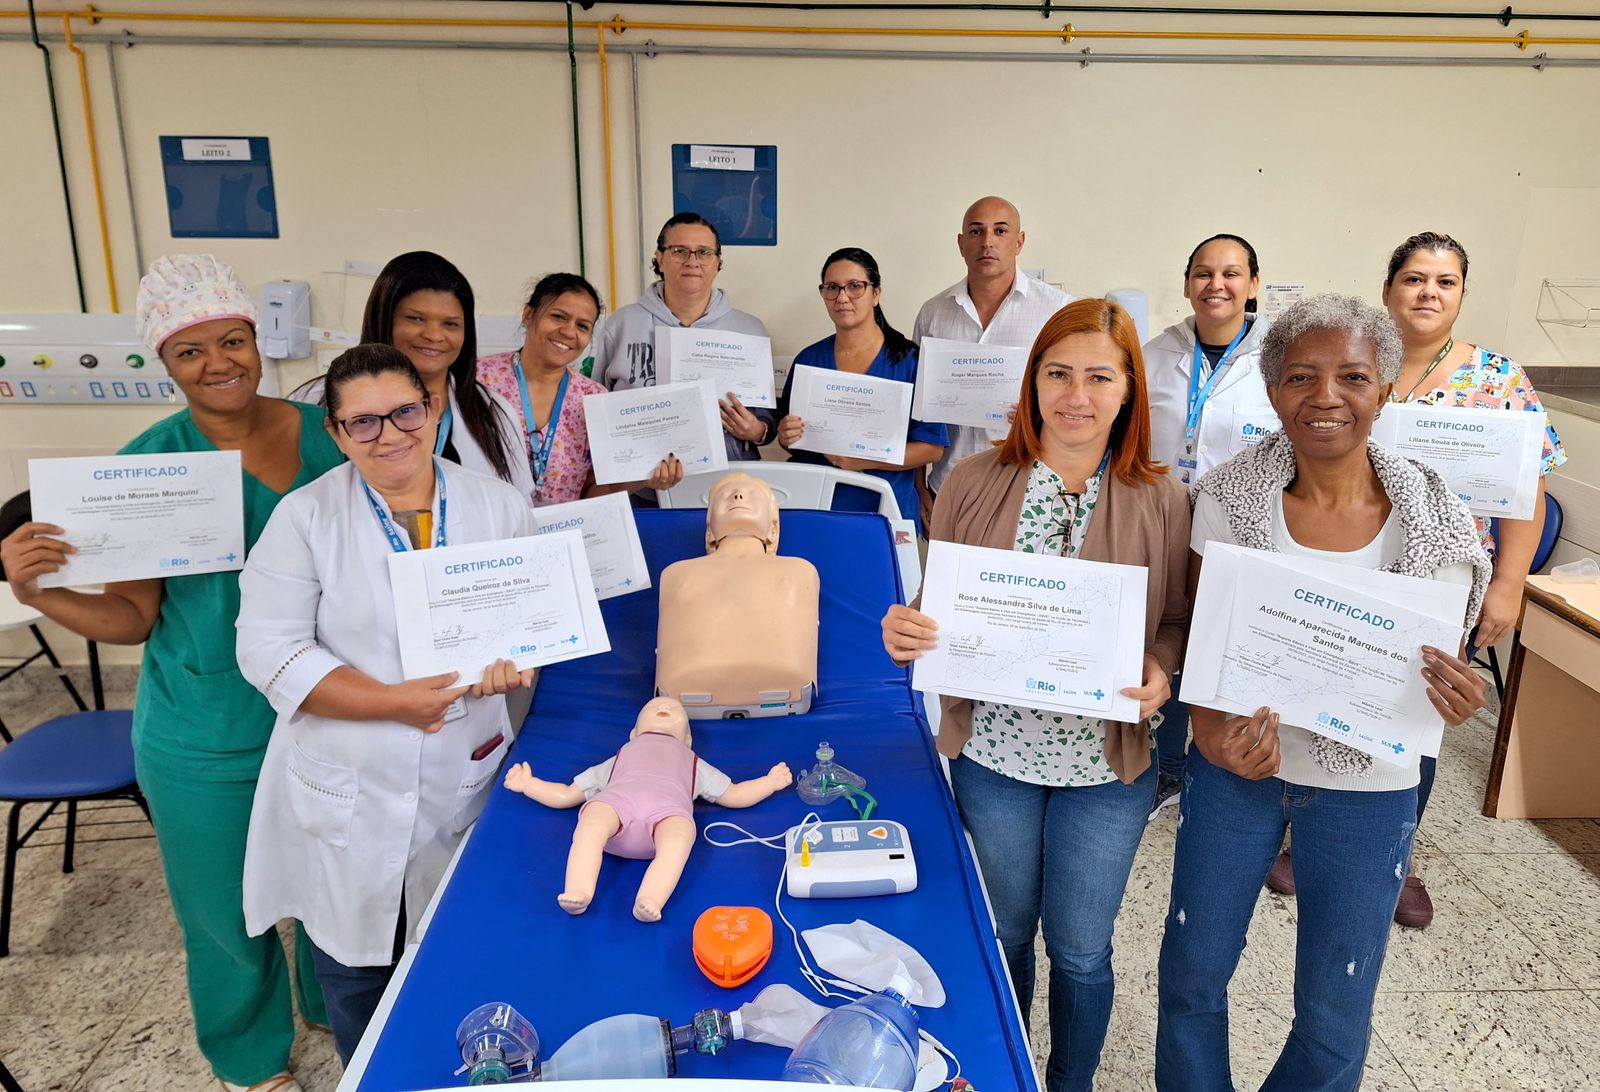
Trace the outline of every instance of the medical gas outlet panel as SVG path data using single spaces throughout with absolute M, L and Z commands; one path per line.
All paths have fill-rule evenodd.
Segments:
M 60 404 L 141 405 L 167 405 L 183 403 L 183 397 L 158 357 L 137 338 L 134 316 L 125 315 L 0 315 L 0 406 Z

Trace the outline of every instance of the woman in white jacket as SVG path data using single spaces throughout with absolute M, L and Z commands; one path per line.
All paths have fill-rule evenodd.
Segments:
M 535 533 L 529 505 L 515 487 L 433 455 L 441 408 L 405 355 L 386 345 L 361 345 L 339 356 L 326 377 L 327 428 L 350 461 L 285 498 L 268 523 L 242 574 L 237 647 L 241 670 L 278 712 L 254 801 L 246 852 L 243 894 L 247 929 L 257 935 L 287 917 L 304 921 L 340 1056 L 347 1062 L 464 831 L 479 813 L 513 737 L 502 694 L 530 682 L 504 660 L 466 686 L 449 675 L 404 680 L 386 558 L 393 551 L 511 538 Z
M 1201 476 L 1280 427 L 1259 372 L 1258 357 L 1269 322 L 1256 316 L 1256 298 L 1260 285 L 1258 256 L 1250 243 L 1237 235 L 1219 234 L 1206 239 L 1193 250 L 1186 265 L 1183 293 L 1194 312 L 1144 346 L 1151 415 L 1151 456 L 1172 468 L 1175 476 L 1193 492 Z M 1181 787 L 1189 719 L 1173 684 L 1174 698 L 1162 709 L 1163 721 L 1156 733 L 1159 765 L 1156 799 L 1151 815 L 1167 804 L 1175 803 Z

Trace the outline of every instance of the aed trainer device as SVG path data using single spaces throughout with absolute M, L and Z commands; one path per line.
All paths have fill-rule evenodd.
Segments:
M 917 885 L 917 870 L 908 833 L 900 823 L 880 819 L 806 823 L 787 831 L 787 893 L 796 898 L 843 898 L 888 895 L 913 891 Z

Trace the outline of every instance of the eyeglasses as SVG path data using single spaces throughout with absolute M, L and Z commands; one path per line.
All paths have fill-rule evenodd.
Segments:
M 373 414 L 359 415 L 337 420 L 351 440 L 362 443 L 375 442 L 381 435 L 385 421 L 391 422 L 397 430 L 406 433 L 415 432 L 424 427 L 428 419 L 428 406 L 425 401 L 405 403 L 386 414 L 379 415 Z
M 692 256 L 704 264 L 720 257 L 720 250 L 707 247 L 690 248 L 679 245 L 668 245 L 660 248 L 661 252 L 674 261 L 681 263 L 686 262 Z
M 857 280 L 852 280 L 843 284 L 828 282 L 819 285 L 819 291 L 826 300 L 834 300 L 843 292 L 850 300 L 860 298 L 871 286 L 868 282 Z

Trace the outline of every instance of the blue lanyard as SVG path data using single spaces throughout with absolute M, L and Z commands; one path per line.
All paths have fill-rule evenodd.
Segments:
M 558 422 L 567 390 L 570 372 L 564 369 L 543 434 L 543 439 L 530 463 L 536 486 L 541 482 L 547 470 L 553 447 Z M 520 360 L 520 353 L 514 353 L 512 362 L 520 393 L 524 419 L 524 429 L 531 450 L 533 434 L 536 430 L 528 385 Z
M 440 423 L 434 452 L 435 456 L 443 454 L 453 423 L 453 409 L 447 400 Z
M 411 548 L 404 538 L 397 531 L 387 513 L 365 481 L 360 478 L 363 489 L 371 507 L 394 552 L 405 552 Z M 446 546 L 446 524 L 447 506 L 446 485 L 442 470 L 436 463 L 434 467 L 438 493 L 438 515 L 435 532 L 435 549 Z
M 1186 441 L 1192 445 L 1199 427 L 1202 411 L 1216 383 L 1232 363 L 1232 356 L 1251 325 L 1246 321 L 1230 342 L 1219 361 L 1202 388 L 1200 378 L 1204 357 L 1197 330 L 1191 370 L 1185 431 Z

